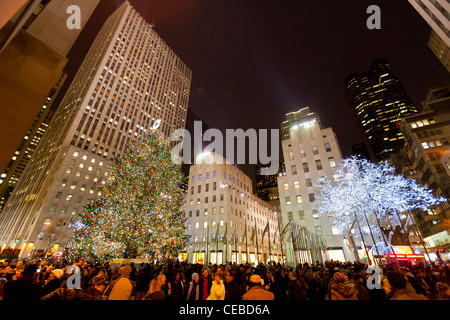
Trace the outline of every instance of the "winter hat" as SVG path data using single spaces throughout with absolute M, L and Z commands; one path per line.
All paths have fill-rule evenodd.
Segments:
M 197 273 L 193 273 L 192 276 L 192 281 L 193 281 L 200 275 Z
M 386 276 L 387 276 L 388 280 L 391 285 L 392 286 L 398 288 L 403 288 L 406 286 L 407 282 L 404 275 L 403 276 L 400 272 L 394 271 L 389 271 Z
M 64 272 L 63 270 L 59 269 L 55 269 L 51 272 L 55 275 L 55 277 L 59 279 L 63 276 Z
M 333 279 L 338 282 L 346 282 L 348 281 L 348 277 L 344 274 L 340 272 L 336 272 L 333 276 Z

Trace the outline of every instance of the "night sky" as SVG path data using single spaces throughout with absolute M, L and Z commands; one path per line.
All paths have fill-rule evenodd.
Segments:
M 407 92 L 419 110 L 429 88 L 450 79 L 449 74 L 427 46 L 431 28 L 406 0 L 324 0 L 318 1 L 294 0 L 129 0 L 148 22 L 155 22 L 155 30 L 193 72 L 189 105 L 190 109 L 204 120 L 211 128 L 226 129 L 277 129 L 287 113 L 309 106 L 313 112 L 318 112 L 325 127 L 332 127 L 337 135 L 344 157 L 350 155 L 352 144 L 362 142 L 362 137 L 345 96 L 344 81 L 349 74 L 369 70 L 373 59 L 380 58 L 388 59 Z M 68 56 L 70 60 L 66 70 L 69 74 L 68 86 L 105 20 L 124 0 L 102 0 Z M 369 5 L 378 5 L 381 9 L 381 30 L 369 30 L 366 26 L 367 15 L 366 10 Z

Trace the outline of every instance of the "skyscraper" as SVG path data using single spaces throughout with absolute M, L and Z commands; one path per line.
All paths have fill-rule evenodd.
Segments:
M 97 6 L 100 0 L 16 0 L 14 1 L 2 1 L 0 9 L 2 20 L 5 16 L 9 21 L 0 22 L 1 27 L 0 32 L 0 94 L 2 101 L 0 108 L 0 171 L 3 171 L 25 136 L 36 116 L 41 110 L 50 91 L 59 80 L 68 60 L 66 56 L 78 37 L 81 31 Z M 74 4 L 80 11 L 80 23 L 79 28 L 71 29 L 67 28 L 67 21 L 70 17 L 67 8 Z
M 305 227 L 311 232 L 325 239 L 327 244 L 326 251 L 329 259 L 344 261 L 353 259 L 353 254 L 349 253 L 331 218 L 319 216 L 316 204 L 317 188 L 321 180 L 332 177 L 336 168 L 343 159 L 338 141 L 332 128 L 323 128 L 320 120 L 319 115 L 310 111 L 309 106 L 296 112 L 286 114 L 286 120 L 281 125 L 283 154 L 285 162 L 286 174 L 278 177 L 278 184 L 283 224 L 284 226 L 290 221 L 298 226 Z M 309 250 L 307 261 L 312 262 L 325 260 L 326 257 L 318 255 L 317 251 Z M 286 246 L 287 252 L 293 249 L 292 241 L 288 240 Z M 293 257 L 288 254 L 287 258 L 289 262 L 294 262 Z
M 430 48 L 447 69 L 450 72 L 450 34 L 449 30 L 450 20 L 450 3 L 446 0 L 409 0 L 410 3 L 418 12 L 430 26 L 432 29 L 428 44 Z
M 345 81 L 346 94 L 349 102 L 354 112 L 354 115 L 362 131 L 366 145 L 373 161 L 378 162 L 386 160 L 392 154 L 399 151 L 404 143 L 404 138 L 400 130 L 400 118 L 408 116 L 417 112 L 416 108 L 403 88 L 398 78 L 390 65 L 386 60 L 379 59 L 372 62 L 372 69 L 365 72 L 351 74 Z
M 129 141 L 155 127 L 168 137 L 176 128 L 184 128 L 191 80 L 191 71 L 126 0 L 105 22 L 62 101 L 42 141 L 24 172 L 0 217 L 0 242 L 5 247 L 12 247 L 21 251 L 21 256 L 34 252 L 55 252 L 70 241 L 73 228 L 78 214 L 86 203 L 99 195 L 97 188 L 108 175 L 108 164 L 121 154 Z

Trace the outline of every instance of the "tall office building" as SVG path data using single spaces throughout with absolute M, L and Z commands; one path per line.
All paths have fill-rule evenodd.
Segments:
M 278 227 L 278 214 L 268 202 L 263 201 L 253 194 L 253 184 L 250 178 L 234 165 L 228 162 L 220 155 L 212 153 L 199 156 L 195 164 L 190 167 L 188 190 L 185 200 L 184 210 L 186 214 L 187 233 L 190 237 L 188 247 L 182 255 L 182 259 L 191 263 L 224 263 L 228 262 L 245 263 L 256 263 L 264 261 L 281 261 L 282 253 L 278 238 L 275 240 L 275 234 Z M 268 223 L 268 231 L 263 233 Z M 270 236 L 270 250 L 268 235 Z
M 405 136 L 406 143 L 395 164 L 406 177 L 416 179 L 420 184 L 430 188 L 435 196 L 440 196 L 450 199 L 450 85 L 446 84 L 431 88 L 423 104 L 423 112 L 402 119 L 401 129 Z M 450 245 L 449 225 L 445 222 L 450 221 L 450 206 L 448 201 L 432 207 L 425 211 L 421 210 L 413 210 L 415 225 L 410 227 L 410 240 L 414 242 L 422 242 L 415 228 L 418 227 L 425 245 L 432 254 L 433 260 L 438 258 L 437 254 L 441 254 L 440 258 L 444 261 L 449 258 L 448 249 Z
M 298 111 L 287 114 L 286 119 L 281 125 L 282 143 L 283 156 L 285 161 L 286 175 L 278 176 L 278 184 L 283 224 L 284 226 L 290 221 L 299 226 L 305 227 L 310 231 L 325 239 L 327 244 L 326 253 L 328 257 L 317 256 L 311 251 L 307 256 L 309 262 L 331 259 L 343 261 L 354 260 L 353 255 L 343 243 L 343 236 L 339 234 L 331 217 L 319 216 L 316 204 L 316 199 L 319 191 L 316 185 L 320 185 L 320 180 L 332 177 L 336 168 L 342 160 L 342 154 L 335 134 L 332 128 L 323 128 L 318 114 L 311 112 L 308 106 Z M 286 248 L 288 252 L 293 249 L 292 241 L 286 241 Z M 287 255 L 288 261 L 292 262 L 292 257 Z
M 5 204 L 18 182 L 28 163 L 32 157 L 44 134 L 47 129 L 54 114 L 54 112 L 51 108 L 68 75 L 64 73 L 49 94 L 42 107 L 23 139 L 5 169 L 0 175 L 0 212 L 1 212 Z
M 410 3 L 426 21 L 432 29 L 428 45 L 445 67 L 450 71 L 450 33 L 449 29 L 450 23 L 450 3 L 446 0 L 409 0 Z
M 418 112 L 416 108 L 403 88 L 398 78 L 390 65 L 386 60 L 380 59 L 373 61 L 371 69 L 365 72 L 352 74 L 345 79 L 346 94 L 355 117 L 361 129 L 370 155 L 373 161 L 380 162 L 388 159 L 391 154 L 398 152 L 404 143 L 404 138 L 400 130 L 400 119 Z
M 129 142 L 153 126 L 169 137 L 174 129 L 184 128 L 191 80 L 191 71 L 126 0 L 106 21 L 94 42 L 59 107 L 39 146 L 8 201 L 0 217 L 0 242 L 5 247 L 11 247 L 21 251 L 20 256 L 25 256 L 32 252 L 55 252 L 70 241 L 77 215 L 87 202 L 98 197 L 97 187 L 108 174 L 108 164 L 121 154 Z
M 14 154 L 44 104 L 49 93 L 61 77 L 68 60 L 66 56 L 98 4 L 99 0 L 10 0 L 0 3 L 1 20 L 0 39 L 0 94 L 2 101 L 0 108 L 0 172 L 3 171 Z M 66 22 L 72 16 L 66 12 L 70 5 L 76 5 L 80 12 L 80 23 L 79 28 L 69 29 Z

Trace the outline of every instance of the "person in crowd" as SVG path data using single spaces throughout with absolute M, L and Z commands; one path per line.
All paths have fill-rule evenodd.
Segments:
M 226 270 L 224 274 L 225 278 L 225 300 L 241 300 L 242 296 L 241 286 L 239 284 L 236 280 L 236 274 L 237 274 L 235 270 L 230 268 L 230 269 Z
M 42 287 L 42 296 L 45 296 L 49 294 L 57 289 L 61 287 L 61 279 L 64 273 L 62 269 L 53 269 Z
M 149 289 L 145 296 L 144 295 L 143 300 L 164 300 L 166 299 L 166 295 L 164 289 L 163 289 L 166 283 L 166 277 L 164 274 L 160 274 L 156 278 L 151 280 L 149 287 Z
M 191 276 L 192 280 L 187 291 L 186 301 L 187 300 L 200 300 L 200 287 L 199 282 L 200 278 L 198 273 L 194 272 Z
M 333 279 L 331 283 L 331 300 L 358 300 L 356 291 L 352 283 L 348 279 L 348 278 L 345 274 L 340 272 L 336 272 L 333 276 Z
M 407 288 L 407 280 L 403 274 L 397 271 L 389 271 L 386 276 L 389 283 L 391 287 L 391 296 L 389 300 L 428 300 L 428 298 L 422 295 L 416 293 Z
M 288 274 L 289 278 L 290 282 L 289 281 L 287 296 L 287 300 L 305 300 L 306 298 L 306 292 L 303 278 L 299 277 L 297 273 L 298 272 L 292 271 Z
M 200 290 L 200 300 L 207 300 L 208 296 L 209 298 L 211 288 L 212 286 L 212 281 L 209 276 L 209 271 L 207 268 L 203 268 L 202 271 L 202 275 L 199 280 Z
M 89 288 L 77 294 L 76 299 L 81 300 L 104 300 L 103 291 L 105 290 L 107 283 L 107 279 L 105 276 L 99 275 L 91 279 L 90 284 L 91 284 Z
M 356 291 L 358 300 L 371 300 L 371 298 L 366 287 L 364 283 L 364 279 L 362 275 L 358 273 L 354 274 L 353 274 L 350 280 Z
M 225 296 L 225 287 L 223 281 L 223 273 L 219 273 L 215 272 L 214 280 L 211 287 L 210 294 L 207 299 L 208 300 L 224 300 Z
M 135 285 L 134 281 L 130 280 L 130 274 L 132 270 L 130 266 L 123 266 L 120 270 L 120 277 L 110 283 L 106 289 L 104 295 L 108 297 L 108 300 L 135 300 Z
M 169 291 L 168 292 L 168 299 L 171 300 L 183 300 L 183 299 L 185 292 L 184 284 L 181 278 L 181 274 L 178 270 L 174 270 L 172 273 L 172 279 L 168 284 Z
M 259 275 L 255 274 L 253 274 L 250 278 L 250 286 L 248 291 L 242 296 L 242 300 L 274 300 L 275 297 L 273 293 L 263 288 L 264 282 Z
M 4 284 L 3 291 L 3 301 L 15 301 L 28 302 L 39 301 L 41 297 L 41 291 L 42 287 L 38 284 L 37 285 L 35 281 L 37 266 L 36 264 L 31 263 L 26 265 L 24 269 L 21 277 L 17 280 L 10 280 Z
M 436 292 L 437 292 L 433 300 L 450 300 L 450 286 L 446 283 L 442 282 L 438 282 L 436 285 Z

